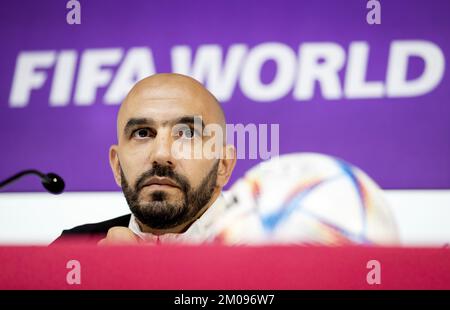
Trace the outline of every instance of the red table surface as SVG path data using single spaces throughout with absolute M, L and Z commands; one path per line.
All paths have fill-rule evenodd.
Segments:
M 71 244 L 49 247 L 0 247 L 0 289 L 136 289 L 193 290 L 202 289 L 236 290 L 327 289 L 450 289 L 450 250 L 434 248 L 326 247 L 278 246 L 256 247 L 228 247 L 216 245 L 200 246 L 117 246 L 100 247 L 93 245 Z M 65 266 L 70 259 L 80 261 L 80 274 L 81 284 L 67 284 L 66 276 L 71 270 Z M 380 264 L 380 274 L 381 284 L 368 284 L 366 278 L 371 269 L 366 268 L 369 260 L 377 260 Z

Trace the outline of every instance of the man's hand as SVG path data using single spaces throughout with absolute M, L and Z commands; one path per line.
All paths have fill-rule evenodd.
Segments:
M 106 237 L 98 242 L 98 245 L 130 245 L 139 244 L 140 242 L 140 238 L 136 235 L 129 229 L 125 227 L 113 227 L 109 229 Z

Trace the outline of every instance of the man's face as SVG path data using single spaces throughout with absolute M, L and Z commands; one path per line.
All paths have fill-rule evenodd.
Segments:
M 210 201 L 213 195 L 220 191 L 216 183 L 220 160 L 216 158 L 209 159 L 204 157 L 196 158 L 184 157 L 177 153 L 178 148 L 173 148 L 174 143 L 185 149 L 195 150 L 195 146 L 203 143 L 205 138 L 201 134 L 201 128 L 194 128 L 194 124 L 198 124 L 198 116 L 203 121 L 203 125 L 216 122 L 205 108 L 205 97 L 201 95 L 197 97 L 194 93 L 165 87 L 154 91 L 139 90 L 128 97 L 119 114 L 118 123 L 118 131 L 119 143 L 117 147 L 117 155 L 120 172 L 120 184 L 132 212 L 142 224 L 154 229 L 169 229 L 190 221 L 194 220 L 196 216 Z

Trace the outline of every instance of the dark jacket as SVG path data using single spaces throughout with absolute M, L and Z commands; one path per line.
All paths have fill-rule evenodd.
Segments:
M 126 215 L 122 216 L 102 222 L 82 225 L 73 228 L 68 230 L 64 230 L 62 233 L 52 244 L 59 244 L 68 240 L 74 240 L 86 242 L 90 242 L 95 243 L 106 237 L 108 230 L 113 227 L 118 226 L 128 227 L 130 222 L 131 214 Z

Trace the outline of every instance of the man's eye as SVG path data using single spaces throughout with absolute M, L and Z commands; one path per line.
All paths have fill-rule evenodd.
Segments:
M 189 127 L 184 127 L 177 129 L 177 136 L 181 138 L 192 139 L 198 136 L 199 136 L 198 132 L 195 130 Z
M 152 136 L 152 133 L 150 129 L 148 128 L 140 128 L 142 129 L 138 129 L 133 132 L 133 137 L 140 139 L 150 137 Z

